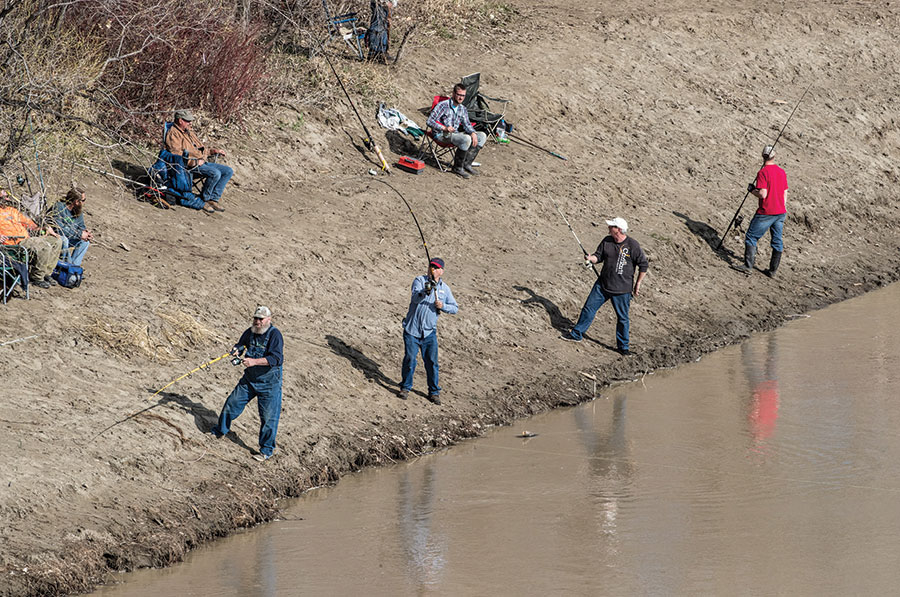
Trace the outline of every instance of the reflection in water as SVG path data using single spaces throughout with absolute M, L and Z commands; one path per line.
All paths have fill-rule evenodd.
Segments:
M 613 400 L 612 416 L 604 416 L 608 423 L 595 420 L 596 408 L 577 408 L 573 410 L 574 421 L 586 454 L 590 477 L 588 494 L 593 498 L 592 503 L 596 505 L 596 525 L 599 536 L 605 538 L 604 551 L 609 555 L 614 555 L 619 551 L 618 546 L 617 523 L 620 499 L 627 498 L 634 467 L 629 459 L 626 438 L 626 396 L 618 395 Z
M 407 465 L 399 476 L 398 507 L 397 520 L 404 545 L 403 549 L 407 556 L 407 573 L 412 586 L 417 588 L 417 593 L 421 594 L 426 587 L 437 585 L 446 562 L 445 553 L 446 545 L 443 537 L 432 528 L 432 518 L 434 514 L 435 486 L 435 473 L 433 459 L 427 459 L 423 466 L 413 467 Z
M 133 582 L 102 593 L 119 597 L 262 597 L 304 595 L 732 595 L 894 594 L 900 577 L 896 563 L 900 548 L 900 417 L 900 336 L 892 331 L 900 324 L 900 285 L 822 311 L 681 368 L 647 376 L 642 383 L 617 386 L 590 404 L 531 418 L 527 427 L 539 435 L 523 442 L 511 428 L 500 428 L 483 438 L 411 462 L 348 476 L 336 487 L 310 492 L 286 513 L 292 521 L 267 526 L 191 554 L 186 566 L 128 576 Z
M 756 338 L 744 342 L 741 346 L 742 358 L 750 388 L 750 399 L 747 411 L 747 418 L 753 443 L 751 450 L 760 453 L 765 453 L 766 442 L 774 433 L 778 416 L 779 400 L 777 369 L 777 332 L 772 332 L 762 339 Z

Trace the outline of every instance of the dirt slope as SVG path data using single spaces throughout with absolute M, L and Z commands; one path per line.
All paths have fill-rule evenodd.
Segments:
M 54 288 L 0 308 L 1 341 L 36 334 L 39 338 L 2 348 L 0 422 L 0 595 L 54 594 L 86 589 L 120 569 L 172 563 L 196 544 L 272 517 L 280 500 L 358 467 L 414 455 L 540 410 L 590 399 L 596 387 L 687 361 L 800 313 L 897 280 L 900 210 L 895 202 L 900 140 L 895 120 L 900 64 L 898 8 L 890 3 L 671 2 L 547 3 L 514 0 L 517 18 L 485 35 L 459 35 L 455 40 L 419 39 L 389 76 L 402 93 L 395 106 L 422 123 L 417 110 L 461 76 L 480 69 L 485 93 L 511 98 L 510 118 L 522 136 L 569 157 L 566 162 L 521 145 L 489 146 L 479 157 L 484 175 L 469 182 L 429 169 L 419 177 L 398 173 L 388 180 L 411 202 L 460 305 L 459 315 L 440 318 L 443 407 L 433 407 L 419 393 L 403 403 L 394 396 L 402 348 L 399 322 L 406 310 L 410 280 L 423 268 L 423 252 L 409 213 L 392 190 L 365 173 L 371 166 L 329 116 L 274 106 L 265 118 L 281 126 L 220 131 L 236 173 L 221 215 L 156 210 L 101 180 L 89 179 L 89 220 L 102 242 L 87 254 L 88 282 L 75 292 Z M 251 460 L 258 424 L 252 405 L 236 425 L 236 439 L 214 441 L 206 432 L 240 373 L 223 360 L 153 398 L 151 391 L 226 350 L 248 324 L 248 314 L 258 302 L 271 306 L 286 340 L 285 399 L 276 457 L 262 466 Z M 590 248 L 605 234 L 604 217 L 623 215 L 652 260 L 644 294 L 632 307 L 632 337 L 637 356 L 625 359 L 612 351 L 614 323 L 611 309 L 601 309 L 587 342 L 572 346 L 557 337 L 575 318 L 593 280 L 550 198 L 557 200 Z M 791 185 L 785 256 L 779 278 L 742 277 L 713 248 L 759 165 L 757 154 L 776 134 L 807 85 L 810 91 L 778 145 Z M 392 137 L 393 156 L 412 151 Z M 359 141 L 348 110 L 345 131 Z

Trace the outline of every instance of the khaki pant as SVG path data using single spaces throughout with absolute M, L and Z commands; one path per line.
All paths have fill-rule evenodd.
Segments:
M 19 244 L 27 250 L 29 254 L 30 277 L 32 281 L 39 282 L 52 273 L 58 261 L 62 245 L 62 238 L 47 235 L 39 237 L 30 237 L 24 240 Z

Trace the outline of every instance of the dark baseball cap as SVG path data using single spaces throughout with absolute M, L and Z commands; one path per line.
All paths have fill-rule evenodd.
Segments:
M 444 261 L 440 258 L 433 258 L 432 260 L 431 258 L 429 265 L 433 267 L 443 269 L 444 267 Z

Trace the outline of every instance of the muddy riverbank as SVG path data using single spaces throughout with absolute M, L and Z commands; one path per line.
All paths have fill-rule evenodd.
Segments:
M 4 340 L 38 334 L 38 338 L 0 349 L 4 399 L 0 404 L 0 596 L 58 594 L 88 589 L 118 570 L 171 564 L 196 545 L 275 516 L 281 500 L 359 468 L 417 455 L 536 412 L 589 399 L 606 384 L 682 363 L 800 314 L 895 281 L 900 261 L 896 189 L 900 140 L 892 109 L 898 76 L 898 11 L 888 2 L 849 7 L 833 2 L 802 9 L 756 2 L 736 9 L 724 3 L 666 3 L 664 9 L 631 2 L 585 10 L 570 0 L 550 7 L 516 0 L 516 32 L 427 42 L 405 50 L 405 66 L 390 72 L 402 94 L 395 106 L 411 116 L 458 77 L 480 69 L 486 93 L 513 99 L 508 115 L 523 136 L 568 157 L 565 162 L 521 145 L 490 145 L 480 156 L 482 176 L 466 182 L 431 168 L 419 177 L 398 173 L 389 180 L 410 200 L 460 305 L 460 314 L 440 318 L 443 406 L 426 403 L 421 378 L 407 403 L 395 398 L 402 347 L 399 323 L 407 307 L 409 283 L 423 266 L 423 253 L 408 211 L 392 191 L 365 173 L 371 167 L 330 115 L 274 106 L 249 133 L 220 132 L 236 174 L 220 215 L 157 210 L 92 177 L 81 180 L 89 189 L 88 219 L 100 241 L 86 257 L 87 282 L 78 290 L 36 290 L 31 301 L 15 300 L 0 310 Z M 285 337 L 285 399 L 276 457 L 262 465 L 252 460 L 258 422 L 251 409 L 239 420 L 234 438 L 214 441 L 207 431 L 239 373 L 223 361 L 154 397 L 151 392 L 230 347 L 257 303 L 269 304 Z M 587 246 L 597 245 L 609 216 L 624 216 L 652 261 L 643 296 L 632 306 L 633 358 L 615 354 L 612 310 L 601 310 L 586 342 L 574 346 L 557 338 L 577 317 L 594 275 L 580 266 L 579 251 L 549 197 L 559 202 Z M 808 83 L 813 87 L 778 145 L 791 187 L 784 262 L 777 278 L 743 277 L 727 267 L 732 258 L 712 250 L 758 166 L 757 154 L 776 134 Z M 413 149 L 392 136 L 383 140 L 394 158 Z M 359 137 L 348 118 L 345 132 Z

